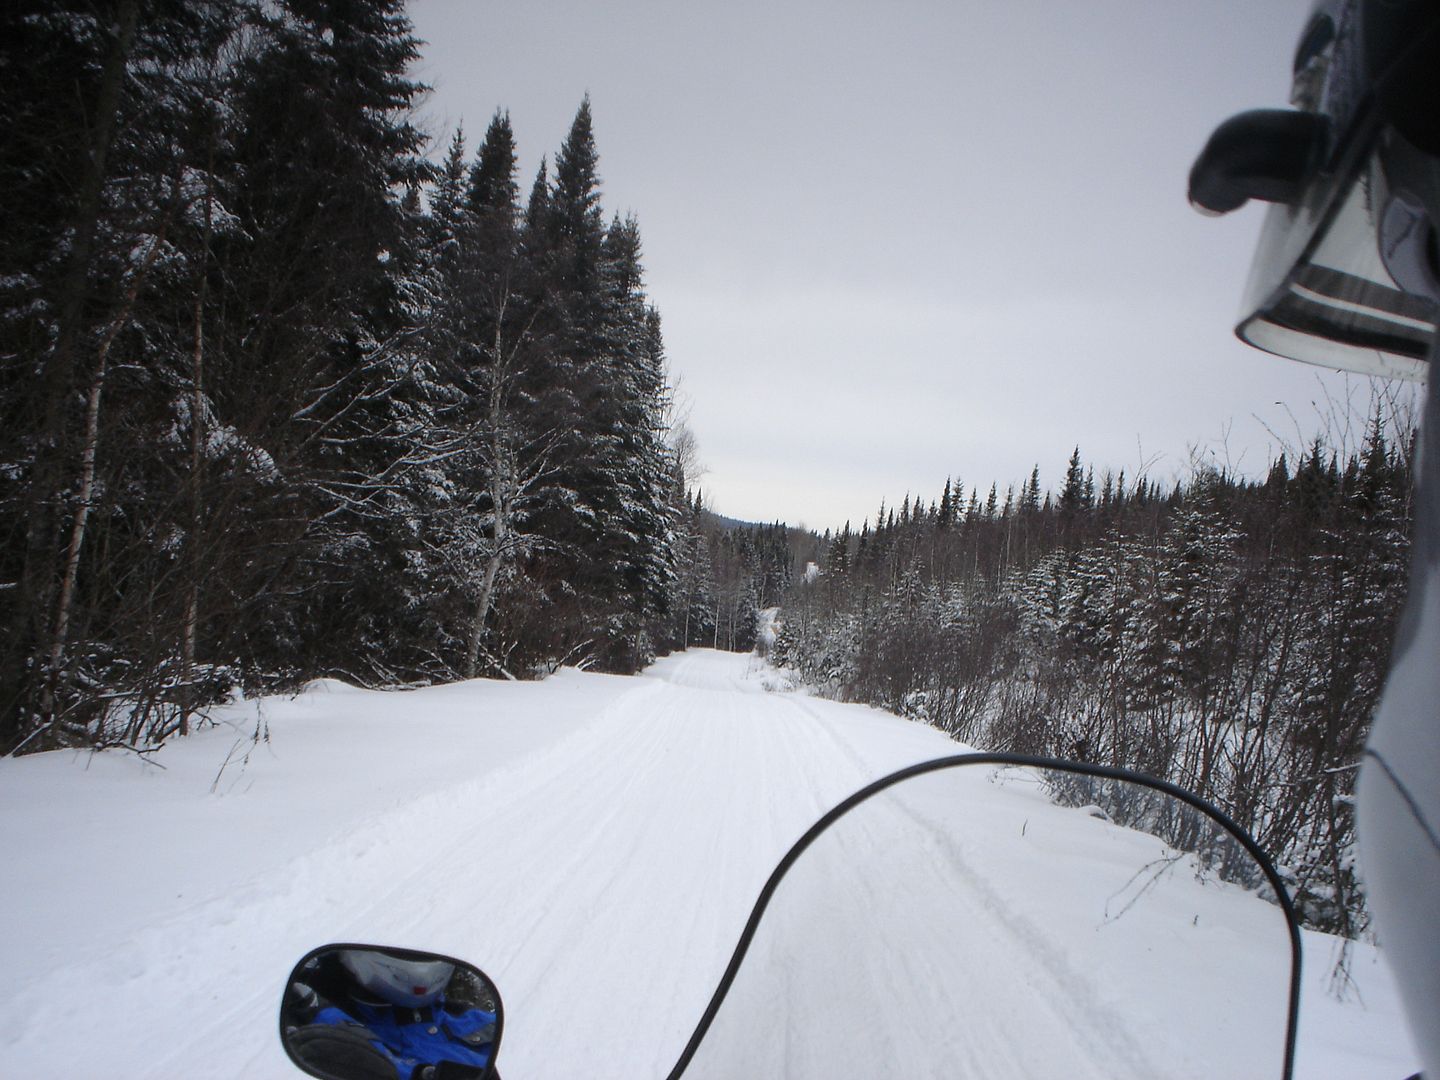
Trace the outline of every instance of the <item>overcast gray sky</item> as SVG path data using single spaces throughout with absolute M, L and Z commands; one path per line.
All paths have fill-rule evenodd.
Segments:
M 1043 486 L 1056 487 L 1073 446 L 1098 467 L 1171 479 L 1187 470 L 1192 448 L 1253 475 L 1285 441 L 1305 442 L 1347 393 L 1366 412 L 1369 385 L 1248 350 L 1230 333 L 1262 210 L 1207 220 L 1187 207 L 1184 185 L 1191 161 L 1216 123 L 1243 108 L 1285 105 L 1291 52 L 1310 0 L 980 0 L 857 2 L 715 0 L 412 0 L 409 11 L 426 46 L 418 75 L 435 88 L 421 115 L 439 143 L 463 120 L 473 150 L 496 107 L 509 109 L 521 152 L 521 191 L 563 139 L 583 94 L 591 95 L 607 213 L 634 211 L 642 228 L 649 293 L 663 315 L 670 369 L 699 445 L 708 503 L 728 516 L 838 528 L 910 493 L 937 499 L 947 475 L 983 487 L 1021 482 L 1038 462 Z

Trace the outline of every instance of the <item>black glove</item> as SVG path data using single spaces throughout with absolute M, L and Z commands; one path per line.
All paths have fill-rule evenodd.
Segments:
M 359 1025 L 310 1024 L 287 1033 L 286 1043 L 298 1061 L 317 1073 L 333 1080 L 401 1080 L 395 1066 L 387 1056 L 372 1045 L 371 1038 Z

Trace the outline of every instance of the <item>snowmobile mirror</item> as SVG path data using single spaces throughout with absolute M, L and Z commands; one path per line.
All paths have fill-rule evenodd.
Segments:
M 1192 205 L 1203 213 L 1218 215 L 1232 212 L 1250 199 L 1295 205 L 1323 159 L 1328 137 L 1328 120 L 1315 113 L 1287 110 L 1252 110 L 1227 119 L 1213 133 L 1192 168 L 1189 179 L 1189 198 Z
M 280 1009 L 280 1039 L 292 1062 L 308 1075 L 333 1080 L 499 1080 L 494 1067 L 503 1025 L 501 1001 L 494 983 L 475 966 L 451 957 L 405 949 L 352 944 L 331 944 L 311 951 L 297 963 L 287 981 Z

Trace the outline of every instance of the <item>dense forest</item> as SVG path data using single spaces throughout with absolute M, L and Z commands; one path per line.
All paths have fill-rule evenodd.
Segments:
M 1105 473 L 1098 483 L 1076 449 L 1057 496 L 1041 490 L 1038 467 L 1019 491 L 969 490 L 949 480 L 936 500 L 909 499 L 854 530 L 791 540 L 799 567 L 782 596 L 772 659 L 830 696 L 878 705 L 934 726 L 976 747 L 1119 765 L 1167 779 L 1207 797 L 1250 831 L 1282 863 L 1307 922 L 1354 937 L 1364 919 L 1353 859 L 1352 784 L 1403 600 L 1409 536 L 1410 444 L 1392 445 L 1378 410 L 1362 449 L 1343 457 L 1317 441 L 1293 463 L 1280 456 L 1261 483 L 1205 469 L 1170 488 Z M 725 557 L 711 578 L 748 580 L 721 593 L 763 594 L 751 551 L 767 532 L 729 530 L 710 541 Z
M 154 749 L 227 695 L 291 689 L 322 675 L 387 686 L 482 675 L 528 678 L 570 663 L 629 673 L 674 647 L 771 648 L 775 661 L 827 694 L 890 708 L 975 745 L 1128 766 L 1177 782 L 1215 801 L 1284 862 L 1308 921 L 1353 936 L 1363 918 L 1353 870 L 1352 780 L 1405 587 L 1410 457 L 1402 425 L 1376 412 L 1363 447 L 1343 454 L 1320 443 L 1274 463 L 1263 483 L 1207 469 L 1170 488 L 1086 468 L 1077 448 L 1057 495 L 1041 490 L 1038 467 L 1017 492 L 959 484 L 822 537 L 783 525 L 740 525 L 715 517 L 695 487 L 694 444 L 672 417 L 660 316 L 647 298 L 637 220 L 605 216 L 589 98 L 522 198 L 514 130 L 500 107 L 472 151 L 462 130 L 432 142 L 412 121 L 425 89 L 408 74 L 419 53 L 400 0 L 23 0 L 0 15 L 0 636 L 0 753 L 83 745 Z
M 523 676 L 571 662 L 630 672 L 686 638 L 685 524 L 693 513 L 680 456 L 669 444 L 661 317 L 646 298 L 637 221 L 604 215 L 589 98 L 522 200 L 509 115 L 497 110 L 472 156 L 458 130 L 433 162 L 411 117 L 425 90 L 407 74 L 419 50 L 400 0 L 35 0 L 5 5 L 0 21 L 0 178 L 0 529 L 0 751 L 81 744 L 150 747 L 188 728 L 195 711 L 233 691 L 279 690 L 327 673 L 372 686 L 490 673 Z

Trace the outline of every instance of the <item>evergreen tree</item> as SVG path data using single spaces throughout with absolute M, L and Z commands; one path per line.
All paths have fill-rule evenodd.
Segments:
M 630 218 L 603 228 L 588 100 L 556 160 L 554 192 L 543 162 L 523 218 L 516 198 L 514 138 L 507 113 L 496 111 L 471 166 L 458 130 L 438 168 L 426 164 L 411 116 L 421 87 L 407 74 L 417 50 L 400 0 L 103 1 L 13 5 L 0 14 L 0 174 L 9 184 L 0 225 L 0 402 L 0 499 L 7 542 L 0 559 L 11 587 L 0 594 L 0 748 L 162 741 L 237 682 L 257 691 L 332 673 L 366 683 L 455 676 L 508 656 L 519 671 L 549 668 L 589 640 L 599 661 L 629 671 L 649 657 L 676 591 L 677 466 L 665 440 L 666 394 L 660 317 L 645 298 L 638 227 Z M 742 641 L 756 594 L 788 585 L 788 542 L 782 530 L 771 569 L 746 537 L 724 550 L 726 640 Z M 105 702 L 127 701 L 122 720 Z
M 142 517 L 166 536 L 192 526 L 193 491 L 178 521 L 162 476 L 122 474 L 144 460 L 174 387 L 193 370 L 202 307 L 177 300 L 208 272 L 208 238 L 226 224 L 216 218 L 214 161 L 226 71 L 223 49 L 249 11 L 249 6 L 199 2 L 185 7 L 145 0 L 83 4 L 10 4 L 0 16 L 0 94 L 0 172 L 8 190 L 0 214 L 0 351 L 7 359 L 0 381 L 0 502 L 5 511 L 3 569 L 12 586 L 0 599 L 0 749 L 24 743 L 34 750 L 84 736 L 92 715 L 75 696 L 77 683 L 102 680 L 126 634 L 147 635 L 146 653 L 178 652 L 184 635 L 177 610 L 140 612 L 132 603 L 158 573 L 178 573 L 173 559 L 148 559 L 145 584 L 96 558 L 98 534 L 119 526 L 116 548 L 147 558 L 114 501 L 132 490 L 148 503 Z M 157 658 L 131 649 L 120 663 L 150 669 Z M 187 556 L 185 573 L 193 579 L 198 564 Z M 124 366 L 111 364 L 112 352 L 127 356 Z M 188 595 L 188 585 L 164 593 Z
M 589 97 L 587 93 L 578 109 L 569 132 L 555 159 L 555 181 L 551 201 L 551 226 L 563 252 L 562 282 L 581 297 L 590 298 L 596 289 L 605 232 L 600 205 L 600 179 Z
M 547 229 L 551 202 L 547 160 L 542 157 L 527 201 L 524 220 L 527 234 L 530 239 L 532 250 L 539 247 L 541 239 Z
M 230 328 L 222 353 L 234 370 L 251 376 L 225 380 L 233 395 L 217 404 L 260 440 L 287 478 L 262 516 L 293 520 L 297 505 L 314 526 L 288 531 L 294 569 L 290 589 L 256 596 L 267 610 L 254 613 L 284 628 L 283 653 L 352 673 L 358 656 L 373 656 L 385 635 L 387 616 L 406 605 L 388 590 L 407 545 L 407 502 L 399 490 L 423 415 L 414 397 L 397 393 L 412 372 L 416 312 L 408 306 L 409 227 L 399 193 L 424 175 L 420 134 L 409 121 L 420 88 L 405 72 L 419 53 L 399 0 L 287 0 L 267 16 L 258 45 L 240 69 L 235 167 L 247 178 L 235 208 L 246 237 L 224 248 L 233 309 L 254 313 L 254 322 Z
M 517 211 L 519 191 L 516 179 L 517 159 L 515 142 L 508 112 L 497 110 L 491 120 L 470 173 L 468 199 L 471 210 L 477 214 L 491 214 L 507 227 L 513 225 Z M 542 161 L 541 190 L 545 186 Z
M 1034 514 L 1038 512 L 1040 507 L 1040 493 L 1038 464 L 1033 467 L 1031 475 L 1022 490 L 1020 505 L 1021 512 L 1027 514 Z
M 1081 464 L 1080 453 L 1077 445 L 1070 458 L 1067 467 L 1064 484 L 1057 504 L 1060 531 L 1063 542 L 1069 543 L 1075 539 L 1078 518 L 1086 506 L 1086 489 L 1085 472 Z

